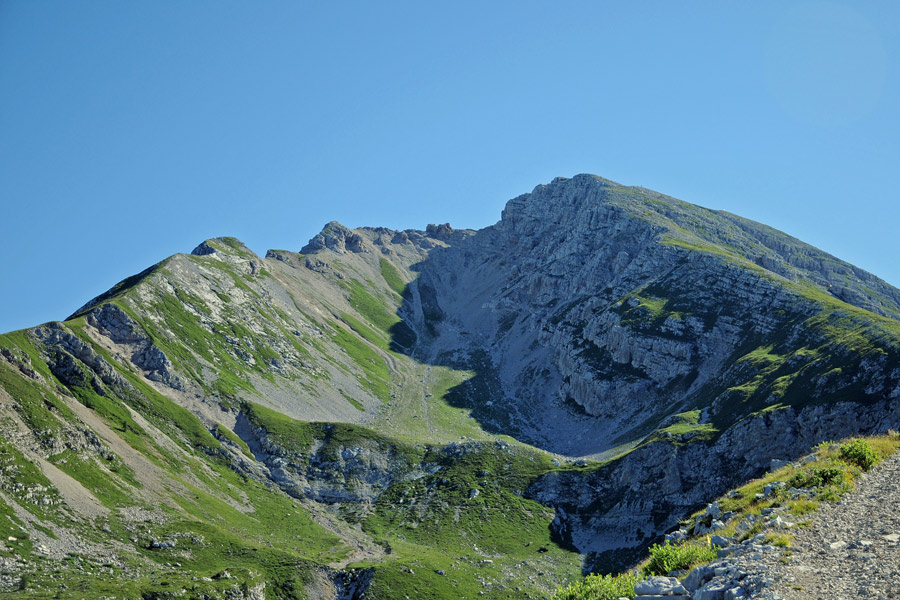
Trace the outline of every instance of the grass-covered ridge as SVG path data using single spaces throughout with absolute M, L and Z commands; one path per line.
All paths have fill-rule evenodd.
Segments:
M 307 598 L 306 585 L 328 564 L 345 561 L 350 552 L 338 536 L 316 524 L 296 501 L 277 489 L 239 474 L 221 452 L 217 436 L 239 448 L 249 460 L 247 445 L 228 429 L 217 424 L 214 437 L 196 416 L 154 390 L 85 334 L 83 321 L 69 323 L 69 327 L 114 369 L 120 378 L 116 385 L 81 383 L 73 374 L 66 377 L 71 399 L 63 401 L 57 393 L 65 386 L 39 361 L 43 351 L 29 337 L 3 338 L 0 345 L 35 366 L 44 380 L 33 380 L 17 375 L 5 361 L 1 365 L 3 389 L 26 410 L 16 413 L 36 435 L 52 427 L 62 439 L 75 438 L 63 451 L 55 451 L 46 459 L 96 500 L 106 516 L 87 518 L 69 504 L 70 496 L 61 495 L 52 481 L 10 442 L 2 441 L 0 529 L 5 535 L 0 555 L 29 561 L 14 595 L 21 598 L 164 597 L 171 593 L 193 597 L 218 597 L 263 586 L 278 598 Z M 86 447 L 77 441 L 89 427 L 66 403 L 79 402 L 110 428 L 105 439 L 86 437 Z M 88 542 L 83 552 L 73 548 L 64 562 L 51 557 L 45 549 L 73 535 Z M 116 543 L 116 560 L 95 557 L 95 544 Z M 166 478 L 166 486 L 149 488 L 141 482 L 151 471 Z M 0 423 L 5 438 L 15 424 L 3 413 Z M 151 519 L 131 519 L 129 510 L 156 515 Z M 151 436 L 139 417 L 159 427 Z M 119 439 L 130 450 L 124 455 L 117 454 Z M 84 365 L 80 366 L 86 382 L 91 381 Z M 59 439 L 46 442 L 60 449 Z M 32 516 L 22 520 L 22 509 Z
M 840 293 L 842 289 L 854 290 L 855 294 L 844 294 L 850 297 L 855 295 L 864 308 L 896 319 L 900 317 L 900 293 L 882 280 L 797 239 L 772 228 L 726 212 L 707 209 L 644 188 L 624 186 L 595 176 L 595 186 L 604 201 L 622 208 L 632 215 L 646 221 L 658 230 L 663 243 L 682 250 L 709 254 L 758 272 L 771 274 L 783 281 L 797 280 L 813 286 L 821 293 L 836 299 L 828 290 Z

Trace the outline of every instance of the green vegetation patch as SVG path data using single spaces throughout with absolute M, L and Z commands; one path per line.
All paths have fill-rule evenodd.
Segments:
M 60 496 L 56 489 L 39 468 L 10 443 L 0 438 L 0 489 L 13 498 L 24 508 L 41 519 L 58 521 L 62 516 L 56 507 L 60 505 Z M 16 537 L 24 544 L 28 537 L 24 529 L 24 525 L 15 514 L 11 507 L 0 501 L 0 533 L 5 541 L 9 535 Z
M 215 434 L 218 438 L 227 440 L 238 447 L 244 455 L 251 459 L 256 460 L 246 442 L 229 429 L 220 423 L 216 423 L 215 428 Z
M 348 313 L 342 312 L 340 316 L 343 321 L 349 325 L 352 330 L 377 347 L 385 351 L 390 351 L 390 346 L 389 339 L 387 334 L 382 332 L 377 332 L 360 321 Z
M 241 257 L 248 258 L 254 257 L 254 255 L 238 238 L 227 236 L 225 237 L 220 237 L 209 240 L 207 243 L 217 250 L 230 254 L 235 254 Z
M 689 442 L 712 441 L 717 437 L 720 431 L 713 423 L 698 423 L 702 412 L 698 409 L 674 415 L 671 419 L 673 423 L 656 431 L 642 443 L 646 444 L 667 439 L 676 445 L 680 445 Z
M 421 459 L 423 451 L 411 445 L 402 443 L 365 427 L 343 423 L 328 423 L 299 421 L 286 416 L 274 410 L 247 401 L 243 405 L 243 410 L 247 417 L 253 424 L 266 430 L 269 439 L 285 450 L 298 456 L 308 457 L 315 439 L 322 443 L 317 452 L 327 459 L 336 459 L 341 449 L 349 447 L 377 447 L 386 453 L 402 457 L 410 464 Z
M 649 549 L 650 559 L 643 568 L 644 576 L 665 575 L 674 570 L 688 570 L 694 566 L 711 562 L 717 558 L 716 548 L 714 546 L 698 544 L 693 542 L 689 542 L 681 544 L 672 544 L 667 541 L 663 544 L 654 544 Z
M 18 350 L 24 353 L 29 359 L 29 366 L 46 379 L 52 381 L 53 377 L 40 352 L 26 330 L 21 330 L 2 334 L 0 334 L 0 347 L 6 348 L 13 351 Z
M 467 540 L 477 541 L 478 547 L 493 554 L 518 553 L 525 544 L 548 542 L 548 525 L 555 515 L 553 511 L 533 501 L 520 497 L 529 484 L 553 467 L 548 458 L 542 454 L 524 449 L 492 444 L 468 444 L 429 450 L 424 459 L 426 465 L 435 464 L 435 474 L 414 480 L 395 483 L 382 494 L 371 517 L 365 522 L 364 529 L 379 538 L 397 537 L 404 541 L 455 551 L 468 546 Z
M 358 280 L 350 280 L 343 283 L 344 287 L 350 292 L 349 303 L 358 313 L 379 329 L 387 334 L 400 319 L 395 313 L 396 307 L 378 299 Z
M 91 457 L 84 457 L 70 450 L 66 450 L 61 453 L 50 457 L 50 461 L 61 470 L 78 481 L 106 506 L 111 508 L 136 505 L 134 488 L 139 486 L 133 477 L 133 471 L 125 465 L 116 457 L 110 453 L 106 459 L 102 459 L 105 464 L 101 464 L 100 459 L 96 460 Z
M 51 393 L 43 390 L 41 385 L 28 379 L 18 372 L 14 370 L 4 362 L 0 362 L 0 385 L 16 402 L 15 407 L 24 421 L 38 437 L 47 436 L 52 436 L 61 429 L 60 421 L 54 416 L 54 411 L 68 417 L 72 416 L 70 409 L 66 406 Z
M 392 560 L 377 565 L 371 593 L 374 598 L 421 597 L 453 599 L 481 595 L 490 598 L 548 596 L 559 582 L 576 574 L 580 570 L 581 556 L 561 548 L 552 539 L 550 525 L 555 515 L 554 510 L 521 496 L 531 482 L 552 468 L 549 457 L 534 450 L 500 443 L 467 443 L 429 449 L 423 460 L 426 476 L 395 482 L 379 497 L 374 511 L 363 523 L 363 529 L 378 542 L 390 548 Z M 520 589 L 511 596 L 508 588 L 512 581 Z
M 386 361 L 363 340 L 338 325 L 332 338 L 363 371 L 364 377 L 360 379 L 360 384 L 377 398 L 385 402 L 390 401 L 390 372 Z
M 276 442 L 280 447 L 289 452 L 302 455 L 308 453 L 312 445 L 313 439 L 312 430 L 308 422 L 299 421 L 286 416 L 279 412 L 252 402 L 246 402 L 241 405 L 243 411 L 251 422 L 257 426 L 265 429 L 269 438 Z
M 849 464 L 857 466 L 864 471 L 868 471 L 879 462 L 881 458 L 872 446 L 866 440 L 857 438 L 839 447 L 839 456 L 841 460 Z
M 618 600 L 622 598 L 635 598 L 634 586 L 641 578 L 635 573 L 627 572 L 615 575 L 606 575 L 590 574 L 580 581 L 559 590 L 552 596 L 551 600 Z
M 351 396 L 346 393 L 342 390 L 338 390 L 342 397 L 355 408 L 360 411 L 365 411 L 365 406 Z
M 389 288 L 401 296 L 406 295 L 406 284 L 401 277 L 397 269 L 385 258 L 380 258 L 379 264 L 381 273 Z

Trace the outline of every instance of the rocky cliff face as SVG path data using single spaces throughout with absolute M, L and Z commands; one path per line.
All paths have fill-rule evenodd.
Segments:
M 771 460 L 794 460 L 823 439 L 836 439 L 894 429 L 900 417 L 900 407 L 895 401 L 882 401 L 871 404 L 844 402 L 767 412 L 749 417 L 732 427 L 711 444 L 683 443 L 678 439 L 661 439 L 644 445 L 618 460 L 599 468 L 549 473 L 528 489 L 529 497 L 557 508 L 557 518 L 552 525 L 559 535 L 589 557 L 587 563 L 604 570 L 626 567 L 632 556 L 622 550 L 632 547 L 641 548 L 658 539 L 659 532 L 674 529 L 681 518 L 716 497 L 748 480 L 748 474 L 759 475 L 769 470 Z
M 833 334 L 838 321 L 869 323 L 863 312 L 838 301 L 856 294 L 841 291 L 853 282 L 843 277 L 858 270 L 773 230 L 640 189 L 628 188 L 591 176 L 579 176 L 571 180 L 559 180 L 509 202 L 499 223 L 446 248 L 431 251 L 412 287 L 418 290 L 404 309 L 421 330 L 434 333 L 428 347 L 433 361 L 467 355 L 461 363 L 498 382 L 489 398 L 482 392 L 472 402 L 476 412 L 544 448 L 570 455 L 599 453 L 650 432 L 675 413 L 706 407 L 708 417 L 727 425 L 766 405 L 839 395 L 857 382 L 833 373 L 830 387 L 795 376 L 806 369 L 830 372 L 828 355 L 845 347 Z M 874 397 L 886 398 L 897 384 L 893 358 L 897 350 L 890 342 L 876 358 L 886 379 L 863 387 Z M 871 284 L 884 293 L 859 302 L 857 308 L 877 308 L 884 314 L 897 314 L 896 290 L 866 274 L 854 289 Z M 581 419 L 573 406 L 594 419 Z M 773 271 L 757 263 L 774 264 Z
M 135 595 L 160 594 L 158 568 L 176 578 L 180 590 L 216 597 L 236 588 L 256 597 L 349 596 L 388 598 L 419 595 L 421 586 L 437 597 L 502 596 L 517 586 L 523 597 L 544 594 L 581 567 L 623 565 L 687 513 L 737 483 L 764 471 L 772 458 L 791 459 L 821 440 L 900 427 L 900 292 L 873 276 L 766 226 L 589 175 L 555 180 L 509 202 L 499 223 L 476 232 L 431 224 L 423 231 L 346 227 L 334 221 L 298 252 L 275 249 L 260 257 L 234 238 L 214 238 L 131 277 L 79 309 L 68 320 L 0 336 L 0 407 L 5 459 L 0 499 L 5 537 L 40 540 L 41 546 L 0 547 L 17 572 L 0 586 L 28 585 L 28 564 L 63 557 L 88 539 L 98 562 L 68 573 L 70 580 L 90 571 L 111 583 L 132 576 Z M 223 571 L 235 555 L 254 556 L 244 572 Z

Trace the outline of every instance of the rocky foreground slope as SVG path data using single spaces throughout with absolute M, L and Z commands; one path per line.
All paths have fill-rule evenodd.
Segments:
M 896 500 L 900 491 L 900 452 L 886 460 L 884 464 L 862 478 L 855 491 L 838 504 L 828 505 L 811 517 L 808 527 L 796 528 L 786 557 L 767 566 L 770 576 L 777 581 L 776 593 L 787 600 L 815 600 L 819 598 L 856 598 L 889 599 L 900 595 L 900 513 L 896 509 Z
M 768 467 L 771 458 L 794 458 L 823 440 L 900 426 L 900 291 L 848 264 L 763 225 L 590 175 L 557 180 L 509 202 L 499 223 L 476 232 L 431 225 L 424 231 L 345 227 L 333 222 L 298 252 L 273 249 L 261 258 L 233 237 L 205 241 L 189 255 L 177 254 L 114 287 L 64 320 L 0 336 L 0 474 L 0 559 L 4 589 L 36 594 L 172 597 L 349 597 L 386 598 L 540 597 L 584 569 L 625 565 L 693 509 Z

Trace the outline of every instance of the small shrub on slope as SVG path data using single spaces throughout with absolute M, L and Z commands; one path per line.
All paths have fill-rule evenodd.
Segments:
M 819 488 L 829 486 L 840 486 L 845 482 L 846 478 L 845 472 L 839 467 L 831 466 L 829 467 L 816 468 L 811 470 L 798 473 L 788 481 L 788 485 L 792 487 L 803 488 Z
M 680 545 L 673 545 L 666 541 L 663 545 L 655 544 L 649 548 L 650 560 L 642 569 L 645 576 L 662 575 L 667 575 L 669 571 L 687 569 L 695 565 L 711 562 L 717 558 L 716 548 L 712 546 L 702 546 L 689 543 Z
M 635 598 L 634 587 L 640 578 L 634 573 L 623 573 L 616 575 L 589 575 L 582 580 L 559 590 L 552 596 L 552 600 L 617 600 L 624 597 Z
M 858 467 L 864 471 L 868 471 L 872 467 L 878 463 L 880 459 L 869 443 L 864 440 L 858 438 L 840 446 L 839 452 L 841 460 Z

